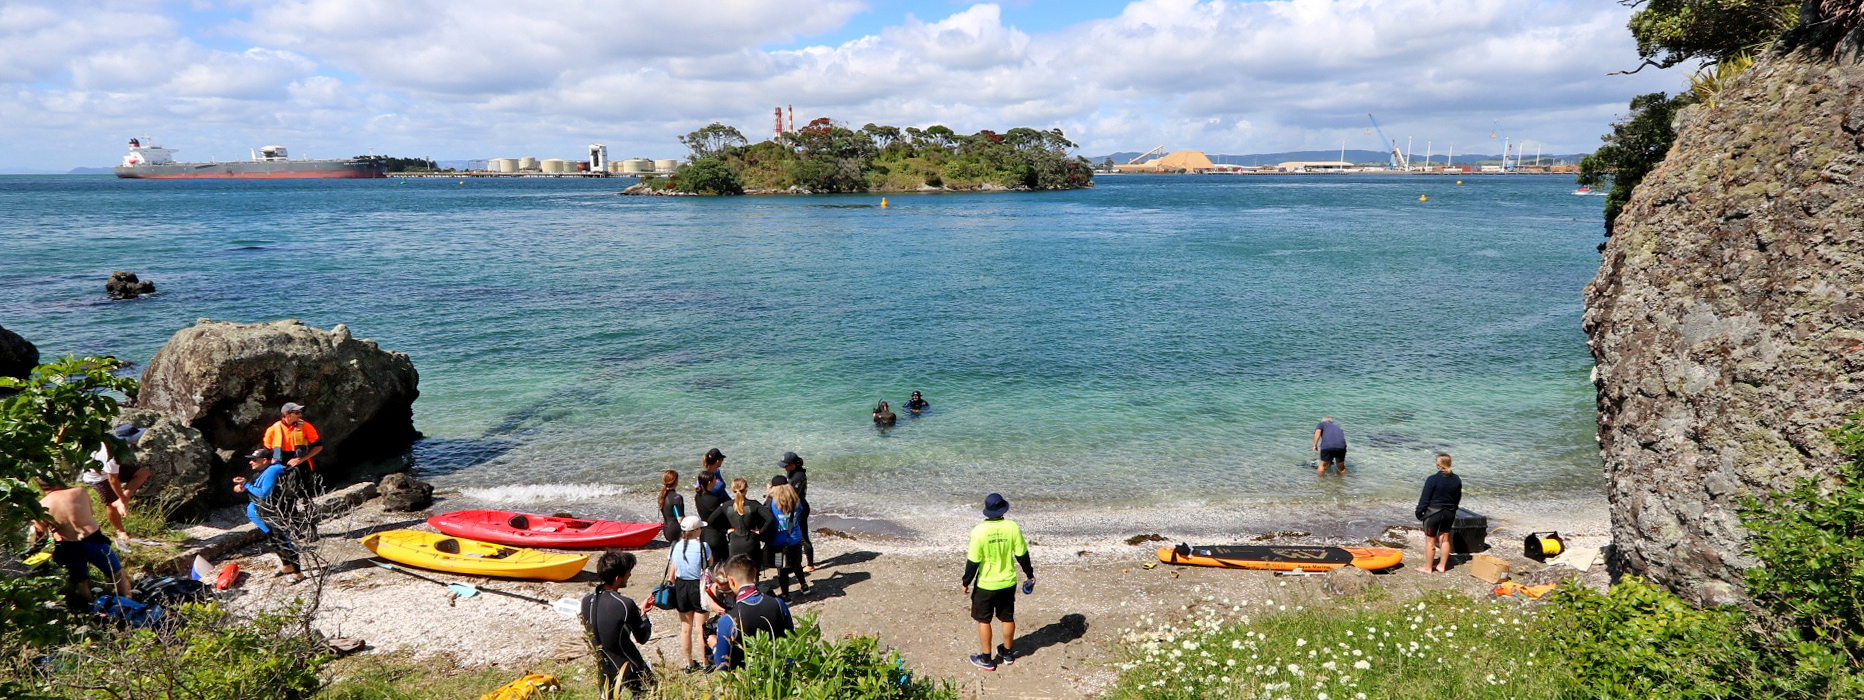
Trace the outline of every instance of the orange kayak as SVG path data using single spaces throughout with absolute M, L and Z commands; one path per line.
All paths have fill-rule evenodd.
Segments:
M 1223 568 L 1287 571 L 1325 571 L 1350 565 L 1362 569 L 1375 571 L 1389 568 L 1402 564 L 1403 554 L 1397 550 L 1380 548 L 1258 545 L 1227 545 L 1193 546 L 1182 544 L 1175 547 L 1159 547 L 1156 553 L 1162 563 Z

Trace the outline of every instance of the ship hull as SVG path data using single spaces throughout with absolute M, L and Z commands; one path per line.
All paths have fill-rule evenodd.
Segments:
M 285 161 L 261 162 L 181 163 L 154 165 L 118 166 L 113 169 L 118 178 L 133 179 L 361 179 L 382 178 L 386 175 L 381 167 L 352 161 Z

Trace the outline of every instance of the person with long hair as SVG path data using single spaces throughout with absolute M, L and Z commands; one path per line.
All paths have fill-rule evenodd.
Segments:
M 754 563 L 761 562 L 760 543 L 764 537 L 763 531 L 766 526 L 765 509 L 755 501 L 748 500 L 748 482 L 742 478 L 732 479 L 729 491 L 731 499 L 721 504 L 707 519 L 708 526 L 721 529 L 725 535 L 724 559 L 728 561 L 739 556 L 744 556 Z
M 769 536 L 769 565 L 776 570 L 779 597 L 786 601 L 789 597 L 790 578 L 794 576 L 802 593 L 809 590 L 805 575 L 803 544 L 808 505 L 782 475 L 772 478 L 767 490 L 768 498 L 765 505 Z
M 706 616 L 702 579 L 707 568 L 712 564 L 713 553 L 699 537 L 705 523 L 696 516 L 687 514 L 680 522 L 682 537 L 670 547 L 666 581 L 673 586 L 674 606 L 680 621 L 680 645 L 687 673 L 697 671 L 700 667 L 693 654 L 695 634 L 699 636 L 702 657 L 704 653 L 703 629 Z
M 1452 457 L 1446 453 L 1438 453 L 1435 462 L 1437 472 L 1425 481 L 1414 515 L 1421 521 L 1425 532 L 1427 548 L 1424 573 L 1441 573 L 1449 571 L 1452 532 L 1462 493 L 1460 477 L 1452 473 Z
M 702 456 L 702 462 L 701 471 L 710 471 L 722 476 L 722 466 L 726 456 L 723 452 L 716 448 L 711 448 Z
M 679 522 L 687 513 L 683 496 L 676 491 L 680 476 L 677 471 L 669 469 L 664 471 L 661 479 L 662 487 L 658 500 L 657 509 L 663 517 L 663 538 L 670 543 L 678 542 L 680 536 Z
M 890 409 L 888 402 L 881 400 L 873 412 L 873 420 L 876 425 L 883 426 L 891 426 L 896 424 L 897 420 L 897 416 Z
M 727 536 L 725 523 L 709 519 L 729 498 L 724 485 L 716 471 L 701 471 L 696 482 L 693 514 L 707 520 L 707 526 L 702 530 L 701 538 L 711 549 L 715 555 L 721 555 L 727 550 Z

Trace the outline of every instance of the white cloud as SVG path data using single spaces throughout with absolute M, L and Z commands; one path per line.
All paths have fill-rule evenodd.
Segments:
M 681 3 L 572 1 L 308 0 L 256 5 L 236 21 L 208 19 L 160 3 L 61 3 L 26 0 L 0 5 L 0 88 L 18 97 L 0 105 L 0 140 L 12 145 L 0 166 L 62 166 L 113 162 L 127 134 L 158 133 L 193 156 L 277 141 L 322 154 L 376 151 L 449 157 L 570 154 L 588 141 L 607 141 L 617 153 L 670 156 L 679 150 L 672 137 L 715 119 L 734 124 L 756 139 L 768 132 L 771 106 L 796 104 L 798 122 L 825 115 L 848 121 L 1000 129 L 1021 125 L 1062 128 L 1090 154 L 1154 146 L 1224 152 L 1375 147 L 1364 114 L 1377 113 L 1390 135 L 1468 152 L 1500 149 L 1487 135 L 1494 119 L 1505 133 L 1563 151 L 1589 149 L 1632 94 L 1679 87 L 1675 72 L 1606 77 L 1605 73 L 1636 64 L 1624 6 L 1549 0 L 1139 0 L 1112 17 L 1088 18 L 1055 31 L 1026 32 L 1009 25 L 997 5 L 977 4 L 923 19 L 910 15 L 869 35 L 834 45 L 796 45 L 798 40 L 834 31 L 863 10 L 855 0 L 721 0 Z

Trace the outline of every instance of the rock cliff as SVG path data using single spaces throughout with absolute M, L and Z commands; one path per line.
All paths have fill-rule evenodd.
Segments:
M 264 429 L 278 419 L 280 406 L 289 401 L 306 405 L 305 417 L 320 431 L 326 450 L 317 459 L 320 472 L 402 449 L 418 436 L 412 425 L 412 404 L 418 396 L 418 376 L 409 357 L 379 348 L 373 340 L 352 338 L 345 325 L 324 332 L 293 320 L 254 325 L 203 320 L 177 333 L 156 354 L 144 372 L 136 408 L 162 412 L 199 431 L 208 446 L 217 452 L 212 476 L 214 492 L 221 492 L 232 456 L 259 445 Z
M 1585 325 L 1595 358 L 1600 444 L 1609 482 L 1613 535 L 1623 565 L 1699 602 L 1738 602 L 1740 571 L 1751 564 L 1734 510 L 1742 496 L 1785 487 L 1802 478 L 1827 473 L 1838 456 L 1822 432 L 1864 405 L 1864 64 L 1860 64 L 1855 31 L 1848 38 L 1826 21 L 1820 33 L 1792 35 L 1709 103 L 1680 114 L 1678 138 L 1663 163 L 1636 189 L 1609 242 L 1597 277 L 1585 290 Z

